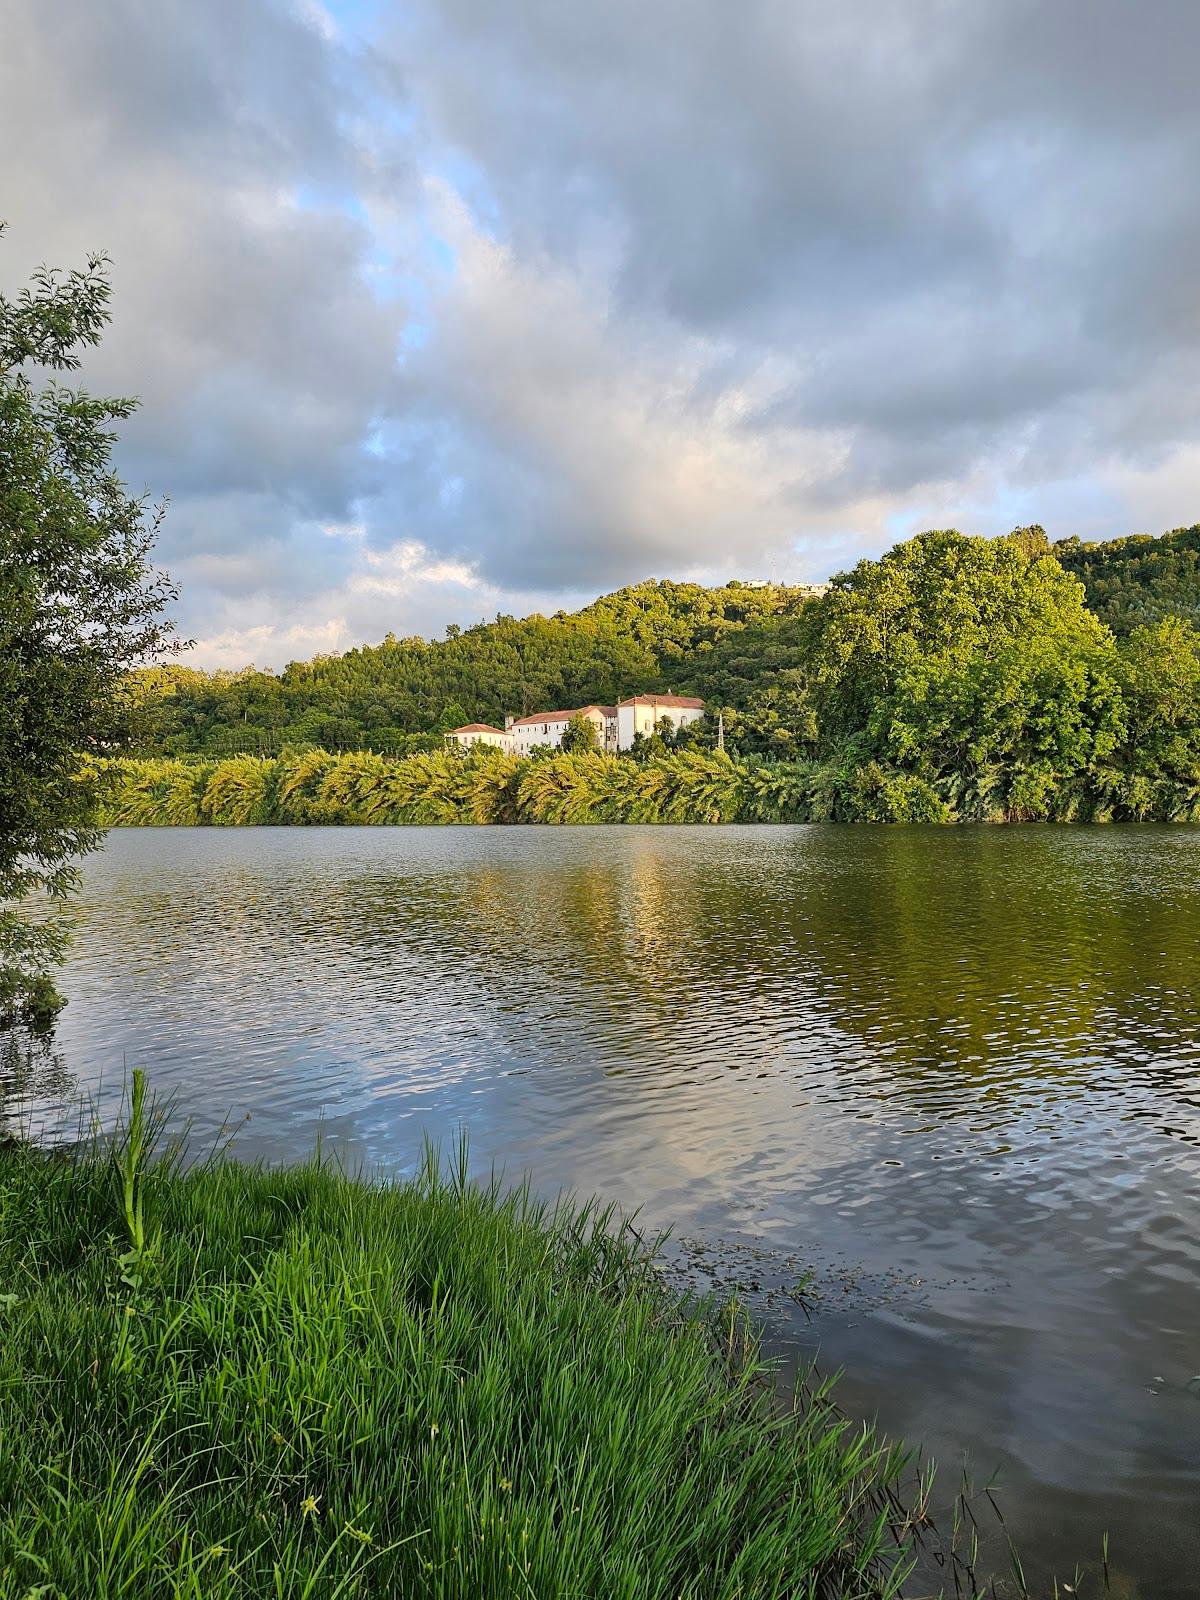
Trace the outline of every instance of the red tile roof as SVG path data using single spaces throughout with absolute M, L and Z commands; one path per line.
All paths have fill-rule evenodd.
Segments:
M 702 699 L 665 694 L 659 695 L 637 695 L 621 701 L 619 706 L 644 705 L 672 708 L 704 710 L 705 703 Z
M 504 730 L 496 728 L 490 725 L 476 723 L 462 726 L 449 731 L 453 734 L 478 733 L 487 733 L 503 735 Z
M 568 711 L 543 711 L 516 718 L 510 726 L 515 728 L 524 725 L 557 721 L 567 721 L 575 713 Z
M 616 709 L 612 707 L 590 705 L 570 710 L 541 711 L 513 719 L 512 727 L 560 721 L 565 722 L 576 716 L 583 715 L 590 711 L 596 711 L 608 718 L 616 717 Z

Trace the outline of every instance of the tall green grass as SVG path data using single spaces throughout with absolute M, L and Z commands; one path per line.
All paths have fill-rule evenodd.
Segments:
M 428 1158 L 414 1182 L 372 1187 L 320 1162 L 277 1172 L 219 1159 L 184 1172 L 170 1156 L 152 1157 L 153 1118 L 138 1082 L 129 1126 L 114 1148 L 62 1160 L 18 1147 L 0 1148 L 0 1596 L 36 1600 L 178 1597 L 580 1597 L 878 1597 L 896 1594 L 907 1564 L 894 1487 L 903 1460 L 839 1418 L 822 1394 L 782 1413 L 757 1347 L 735 1312 L 719 1317 L 669 1297 L 641 1239 L 605 1210 L 537 1205 L 526 1191 L 474 1185 Z
M 101 763 L 104 826 L 304 824 L 670 823 L 1111 821 L 1134 820 L 1200 822 L 1200 784 L 1168 782 L 1099 767 L 1066 780 L 1050 769 L 975 769 L 933 779 L 849 756 L 824 762 L 738 759 L 719 753 L 685 748 L 641 762 L 622 755 L 558 753 L 532 758 L 480 748 L 473 751 L 443 750 L 396 758 L 369 752 L 290 751 L 273 758 L 239 754 L 220 761 L 163 758 L 113 760 Z

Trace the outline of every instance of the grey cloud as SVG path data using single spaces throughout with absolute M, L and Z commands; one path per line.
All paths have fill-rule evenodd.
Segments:
M 861 1 L 845 6 L 763 0 L 743 6 L 621 3 L 580 9 L 537 0 L 501 12 L 476 0 L 442 0 L 424 9 L 425 30 L 398 37 L 397 51 L 443 47 L 417 87 L 438 127 L 480 165 L 518 249 L 544 248 L 563 260 L 590 249 L 601 224 L 618 250 L 625 299 L 681 324 L 736 338 L 747 351 L 797 354 L 802 368 L 786 401 L 791 414 L 811 426 L 851 429 L 862 489 L 902 486 L 903 471 L 880 478 L 871 463 L 894 444 L 912 452 L 907 484 L 970 472 L 982 433 L 993 452 L 1016 448 L 1031 425 L 1056 438 L 1071 415 L 1081 449 L 1137 451 L 1149 370 L 1184 345 L 1197 354 L 1200 330 L 1191 269 L 1200 217 L 1193 175 L 1200 167 L 1200 101 L 1194 91 L 1200 12 L 1189 0 L 1164 0 L 1134 9 L 1118 0 L 1008 0 Z M 1089 403 L 1121 389 L 1129 395 L 1129 435 Z M 1195 433 L 1200 400 L 1173 420 L 1176 441 Z
M 285 6 L 262 0 L 212 0 L 198 6 L 182 0 L 106 0 L 100 7 L 80 0 L 51 7 L 16 0 L 16 13 L 6 33 L 7 54 L 34 91 L 59 95 L 89 136 L 87 156 L 149 172 L 181 161 L 209 179 L 241 184 L 251 175 L 302 172 L 314 183 L 348 178 L 354 163 L 336 129 L 344 98 L 336 59 L 327 42 Z
M 0 75 L 0 145 L 11 151 L 23 139 L 27 159 L 6 164 L 1 208 L 11 227 L 0 251 L 0 271 L 7 286 L 22 280 L 37 260 L 76 265 L 89 251 L 104 248 L 112 257 L 114 324 L 81 376 L 97 392 L 137 393 L 142 409 L 123 430 L 118 464 L 133 487 L 172 499 L 162 541 L 163 558 L 185 585 L 184 622 L 189 625 L 214 595 L 258 593 L 266 606 L 329 581 L 328 554 L 313 523 L 347 519 L 380 485 L 379 464 L 366 447 L 377 417 L 396 403 L 396 345 L 407 315 L 403 302 L 375 291 L 369 271 L 372 236 L 355 208 L 369 154 L 345 132 L 350 55 L 268 0 L 222 0 L 200 7 L 173 0 L 43 6 L 18 0 L 10 11 Z M 412 180 L 400 151 L 389 168 L 393 186 Z
M 97 246 L 113 254 L 116 324 L 86 376 L 91 385 L 143 396 L 120 456 L 130 482 L 173 498 L 162 550 L 185 586 L 185 626 L 265 651 L 419 618 L 433 632 L 452 616 L 582 594 L 654 573 L 825 575 L 919 519 L 995 527 L 1014 504 L 1028 517 L 1044 497 L 1065 534 L 1142 526 L 1134 495 L 1171 521 L 1191 520 L 1186 464 L 1200 431 L 1200 309 L 1192 268 L 1200 243 L 1199 8 L 1190 0 L 907 0 L 663 0 L 574 7 L 557 0 L 414 0 L 373 13 L 362 38 L 329 0 L 332 29 L 305 20 L 304 0 L 9 1 L 0 71 L 0 210 L 12 227 L 0 251 L 0 280 L 10 287 L 39 259 L 72 263 Z M 353 525 L 354 538 L 329 538 L 325 524 Z

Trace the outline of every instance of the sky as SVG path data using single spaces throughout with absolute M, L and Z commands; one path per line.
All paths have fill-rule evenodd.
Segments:
M 114 323 L 82 374 L 91 391 L 139 395 L 142 409 L 123 429 L 117 462 L 132 490 L 169 501 L 158 553 L 180 588 L 179 623 L 201 667 L 263 666 L 512 612 L 553 611 L 645 577 L 818 581 L 928 526 L 991 534 L 1037 521 L 1055 538 L 1153 532 L 1200 521 L 1200 6 L 1189 0 L 738 0 L 507 0 L 6 0 L 0 76 L 0 289 L 11 293 L 39 263 L 72 267 L 98 249 L 111 255 Z

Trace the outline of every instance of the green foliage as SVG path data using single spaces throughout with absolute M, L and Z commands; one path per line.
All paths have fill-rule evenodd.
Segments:
M 1135 815 L 1164 816 L 1173 821 L 1200 821 L 1200 628 L 1179 618 L 1168 618 L 1150 626 L 1135 629 L 1125 642 L 1120 661 L 1121 685 L 1127 709 L 1127 737 L 1115 760 L 1126 783 L 1118 802 Z
M 584 716 L 573 716 L 569 720 L 560 740 L 561 747 L 566 753 L 580 754 L 598 748 L 596 729 L 592 721 Z
M 1200 524 L 1156 537 L 1133 536 L 1102 543 L 1087 543 L 1074 538 L 1055 543 L 1053 553 L 1066 570 L 1083 580 L 1089 606 L 1118 636 L 1175 615 L 1200 625 Z
M 463 1163 L 446 1175 L 431 1158 L 409 1185 L 369 1187 L 326 1165 L 269 1171 L 214 1161 L 185 1173 L 155 1161 L 145 1133 L 153 1118 L 140 1085 L 137 1115 L 109 1161 L 84 1153 L 71 1161 L 0 1147 L 0 1596 L 228 1600 L 252 1596 L 540 1597 L 622 1595 L 661 1600 L 834 1594 L 860 1600 L 898 1595 L 914 1532 L 896 1491 L 906 1459 L 842 1420 L 822 1387 L 784 1411 L 743 1315 L 671 1300 L 641 1239 L 607 1210 L 539 1207 L 527 1194 L 468 1184 Z
M 122 765 L 121 804 L 121 820 L 126 826 L 151 825 L 194 826 L 212 820 L 204 805 L 206 790 L 215 764 L 177 760 L 131 760 Z M 109 809 L 115 801 L 115 796 L 107 796 Z
M 1194 819 L 1200 812 L 1200 632 L 1185 621 L 1170 617 L 1117 638 L 1087 607 L 1084 587 L 1038 527 L 989 541 L 946 530 L 923 534 L 835 579 L 822 598 L 772 586 L 646 583 L 604 598 L 577 614 L 452 629 L 440 644 L 405 641 L 268 674 L 205 676 L 170 667 L 142 675 L 138 690 L 175 718 L 168 746 L 191 740 L 211 749 L 238 732 L 240 754 L 196 770 L 188 758 L 125 769 L 107 815 L 119 821 L 296 822 L 855 820 L 890 822 Z M 531 704 L 606 703 L 624 688 L 657 686 L 704 695 L 710 715 L 678 733 L 666 722 L 620 759 L 599 753 L 590 723 L 575 719 L 559 752 L 538 752 L 531 762 L 496 752 L 445 752 L 432 733 L 395 736 L 396 718 L 420 716 L 428 728 L 485 718 Z M 363 755 L 284 746 L 273 761 L 244 747 L 257 718 L 264 742 L 328 716 L 361 728 L 369 700 L 387 737 L 363 736 Z M 715 750 L 719 714 L 724 717 L 726 761 Z
M 205 820 L 218 825 L 239 826 L 270 821 L 271 813 L 271 786 L 275 771 L 275 763 L 266 758 L 241 755 L 217 764 L 205 789 L 202 803 Z
M 435 725 L 435 731 L 442 734 L 449 732 L 455 728 L 463 726 L 471 720 L 463 706 L 457 701 L 452 701 L 444 706 Z
M 1042 528 L 1028 527 L 992 542 L 945 531 L 925 534 L 839 578 L 819 601 L 800 588 L 732 583 L 720 588 L 661 581 L 639 584 L 604 597 L 577 613 L 450 628 L 444 641 L 398 640 L 290 666 L 283 672 L 200 673 L 175 666 L 141 673 L 135 690 L 153 710 L 154 734 L 147 746 L 162 754 L 279 754 L 291 748 L 365 749 L 396 757 L 434 751 L 445 728 L 550 706 L 612 702 L 633 691 L 676 691 L 705 697 L 711 716 L 674 736 L 639 741 L 637 759 L 661 758 L 674 748 L 714 748 L 718 711 L 724 714 L 726 747 L 740 757 L 851 767 L 873 760 L 948 787 L 959 780 L 974 814 L 1003 816 L 1061 809 L 1063 792 L 1115 760 L 1129 736 L 1124 669 L 1106 621 L 1122 636 L 1173 613 L 1200 620 L 1200 529 L 1098 546 L 1067 541 L 1051 547 Z
M 1022 537 L 990 541 L 943 530 L 919 536 L 835 579 L 819 607 L 809 666 L 820 741 L 826 748 L 865 735 L 873 754 L 903 761 L 931 736 L 953 743 L 969 738 L 978 707 L 1011 697 L 1004 673 L 987 675 L 984 669 L 1000 655 L 1014 671 L 1027 649 L 1067 652 L 1072 658 L 1102 650 L 1111 636 L 1086 610 L 1082 586 L 1049 557 L 1028 554 Z M 966 723 L 954 715 L 952 702 L 965 700 L 970 711 Z M 925 709 L 931 692 L 950 702 L 929 713 Z
M 322 749 L 310 749 L 296 752 L 286 751 L 276 764 L 274 793 L 277 816 L 287 816 L 289 820 L 298 824 L 317 824 L 336 820 L 331 813 L 327 813 L 324 792 L 325 778 L 338 758 Z
M 888 604 L 861 604 L 876 574 L 832 594 L 818 618 L 843 655 L 843 673 L 826 681 L 814 673 L 812 705 L 822 707 L 834 727 L 852 724 L 851 704 L 858 698 L 867 709 L 848 737 L 809 741 L 815 751 L 796 759 L 720 753 L 687 736 L 671 744 L 658 733 L 629 755 L 547 750 L 525 758 L 487 747 L 439 749 L 399 759 L 373 752 L 286 751 L 275 759 L 240 754 L 219 762 L 167 758 L 103 762 L 104 820 L 111 825 L 276 823 L 289 824 L 865 822 L 1200 820 L 1200 631 L 1179 620 L 1165 621 L 1118 642 L 1079 606 L 1077 584 L 1018 551 L 1016 558 L 1034 567 L 1026 595 L 1011 584 L 1018 621 L 1007 607 L 985 627 L 966 604 L 957 624 L 921 599 L 921 582 L 888 572 Z M 984 583 L 972 551 L 970 586 Z M 945 560 L 947 536 L 938 535 L 935 559 Z M 907 555 L 918 568 L 929 546 Z
M 97 767 L 89 757 L 128 743 L 137 706 L 128 679 L 129 668 L 164 644 L 168 631 L 159 614 L 172 590 L 148 562 L 156 524 L 142 501 L 130 498 L 111 469 L 112 425 L 135 408 L 129 399 L 94 399 L 45 376 L 78 369 L 81 351 L 97 343 L 108 318 L 109 287 L 103 257 L 92 257 L 85 268 L 65 276 L 41 269 L 30 287 L 11 299 L 0 296 L 0 1022 L 17 1014 L 36 1023 L 48 1021 L 58 1003 L 48 971 L 62 951 L 62 932 L 55 918 L 21 918 L 9 903 L 38 893 L 59 902 L 75 884 L 71 858 L 96 846 Z
M 290 665 L 280 674 L 253 670 L 207 674 L 179 666 L 140 673 L 135 687 L 150 709 L 152 726 L 144 749 L 160 754 L 277 754 L 285 745 L 363 748 L 396 755 L 414 754 L 413 740 L 432 748 L 441 732 L 476 720 L 500 725 L 503 716 L 554 707 L 613 703 L 632 692 L 677 690 L 736 700 L 773 665 L 773 656 L 760 661 L 762 640 L 800 615 L 810 603 L 804 589 L 735 583 L 716 588 L 654 580 L 607 595 L 577 613 L 516 619 L 505 616 L 466 629 L 450 628 L 444 641 L 387 638 L 382 644 Z M 745 680 L 746 660 L 734 641 L 742 638 L 756 665 Z

